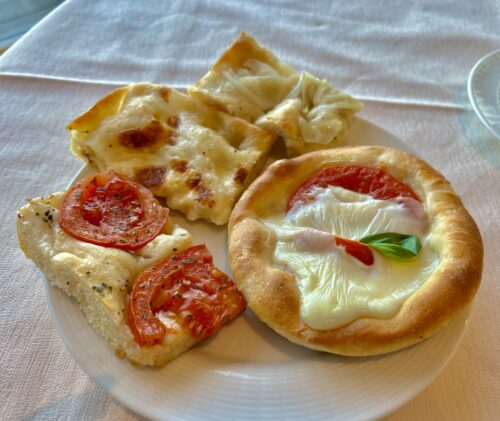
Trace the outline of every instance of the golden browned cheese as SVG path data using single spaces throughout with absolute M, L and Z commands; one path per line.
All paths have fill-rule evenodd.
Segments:
M 264 164 L 275 137 L 268 132 L 241 119 L 229 115 L 204 104 L 178 91 L 164 86 L 141 83 L 117 89 L 99 101 L 89 110 L 69 124 L 68 128 L 71 132 L 71 150 L 78 157 L 94 165 L 101 171 L 113 170 L 148 187 L 157 196 L 165 197 L 169 207 L 181 211 L 191 220 L 204 219 L 219 225 L 226 223 L 234 204 L 244 190 L 258 174 Z
M 313 349 L 346 355 L 361 356 L 385 353 L 406 347 L 429 337 L 442 329 L 471 302 L 479 286 L 482 272 L 483 248 L 478 228 L 447 180 L 425 162 L 406 152 L 375 146 L 361 146 L 314 152 L 289 160 L 279 161 L 268 168 L 247 190 L 235 207 L 229 222 L 229 259 L 237 284 L 247 300 L 249 306 L 259 318 L 277 332 L 293 342 Z M 268 222 L 285 213 L 288 199 L 303 181 L 318 173 L 321 169 L 339 165 L 356 165 L 380 168 L 413 189 L 422 202 L 428 229 L 429 243 L 437 257 L 437 266 L 420 286 L 388 317 L 359 316 L 341 327 L 320 329 L 309 326 L 301 317 L 301 291 L 297 282 L 297 273 L 286 269 L 275 260 L 277 233 Z

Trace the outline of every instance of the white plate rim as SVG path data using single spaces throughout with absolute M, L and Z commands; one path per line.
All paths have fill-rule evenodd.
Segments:
M 496 60 L 500 60 L 500 49 L 498 49 L 489 53 L 478 60 L 470 71 L 467 83 L 467 93 L 473 109 L 480 120 L 499 140 L 500 138 L 500 130 L 493 125 L 483 111 L 483 107 L 478 99 L 477 92 L 475 85 L 480 74 L 479 71 L 484 67 L 486 63 L 493 59 Z M 500 74 L 498 78 L 500 82 Z
M 402 354 L 436 341 L 443 335 L 451 336 L 450 341 L 447 345 L 446 354 L 442 355 L 438 362 L 434 362 L 435 366 L 432 371 L 416 380 L 413 388 L 403 392 L 397 401 L 380 403 L 368 411 L 360 412 L 355 414 L 355 419 L 368 419 L 384 417 L 401 407 L 425 389 L 440 373 L 448 363 L 458 348 L 465 333 L 470 311 L 470 305 L 442 332 L 424 342 L 406 350 L 397 351 Z M 46 293 L 49 309 L 57 329 L 65 345 L 75 359 L 93 380 L 122 404 L 138 414 L 153 419 L 167 419 L 164 413 L 143 405 L 132 396 L 126 396 L 120 388 L 110 386 L 109 382 L 97 375 L 94 367 L 82 358 L 82 350 L 77 347 L 73 337 L 74 333 L 65 328 L 63 319 L 57 307 L 57 299 L 63 296 L 65 300 L 74 300 L 64 294 L 55 287 L 46 282 Z M 359 118 L 357 119 L 371 130 L 375 130 L 389 139 L 396 139 L 402 149 L 413 152 L 411 148 L 391 133 L 368 121 Z M 353 359 L 354 364 L 361 363 L 364 359 Z M 71 182 L 78 179 L 80 171 Z M 168 365 L 160 370 L 168 370 Z M 88 324 L 88 329 L 93 330 Z

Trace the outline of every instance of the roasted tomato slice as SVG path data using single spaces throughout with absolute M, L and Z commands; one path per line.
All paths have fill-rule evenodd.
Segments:
M 150 191 L 138 184 L 130 181 L 113 172 L 108 172 L 90 176 L 73 185 L 66 194 L 61 208 L 60 223 L 63 230 L 76 239 L 98 245 L 126 250 L 136 250 L 143 247 L 161 233 L 167 221 L 169 212 L 167 208 L 162 207 Z
M 309 195 L 312 189 L 317 187 L 338 186 L 359 193 L 372 195 L 371 196 L 376 199 L 386 200 L 401 197 L 405 197 L 420 201 L 415 192 L 407 185 L 401 182 L 381 169 L 369 167 L 357 166 L 336 166 L 323 169 L 317 174 L 304 181 L 290 197 L 287 204 L 287 213 L 299 202 L 306 203 L 315 199 Z
M 335 236 L 336 245 L 344 247 L 346 252 L 354 257 L 363 263 L 367 265 L 372 265 L 374 262 L 374 257 L 373 253 L 370 248 L 366 245 L 357 241 L 347 239 Z
M 191 332 L 194 337 L 203 339 L 216 332 L 226 323 L 234 318 L 244 310 L 246 306 L 245 300 L 231 279 L 214 266 L 212 256 L 205 245 L 198 245 L 187 249 L 158 263 L 150 269 L 142 273 L 137 280 L 131 292 L 128 310 L 128 321 L 137 343 L 141 346 L 150 346 L 161 342 L 167 329 L 155 315 L 161 311 L 174 316 L 179 323 Z
M 326 168 L 322 170 L 317 174 L 304 181 L 290 197 L 287 203 L 286 209 L 287 213 L 300 203 L 305 204 L 315 200 L 315 196 L 310 193 L 315 187 L 321 187 L 336 186 L 362 194 L 367 194 L 376 199 L 384 200 L 400 198 L 410 198 L 420 202 L 419 198 L 413 190 L 407 185 L 401 182 L 381 169 L 361 166 L 338 166 Z M 345 248 L 346 252 L 365 264 L 371 266 L 374 262 L 374 258 L 373 253 L 369 247 L 360 242 L 339 237 L 335 237 L 336 244 Z

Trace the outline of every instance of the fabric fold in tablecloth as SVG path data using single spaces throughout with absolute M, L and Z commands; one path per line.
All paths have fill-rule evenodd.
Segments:
M 280 59 L 300 70 L 306 70 L 322 78 L 327 78 L 334 86 L 365 98 L 403 103 L 456 104 L 456 90 L 464 83 L 470 67 L 484 54 L 498 48 L 498 21 L 500 14 L 500 2 L 458 3 L 424 1 L 410 4 L 402 0 L 384 3 L 374 2 L 304 2 L 282 1 L 274 3 L 260 0 L 254 2 L 226 1 L 193 2 L 153 0 L 146 2 L 96 0 L 91 2 L 68 0 L 14 46 L 0 62 L 0 73 L 37 75 L 77 80 L 124 84 L 141 81 L 187 86 L 199 79 L 240 32 L 247 31 L 278 55 Z

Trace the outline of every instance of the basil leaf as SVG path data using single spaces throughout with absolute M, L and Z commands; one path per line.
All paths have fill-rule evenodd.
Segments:
M 359 241 L 367 245 L 389 258 L 397 260 L 406 260 L 415 257 L 421 249 L 421 244 L 419 238 L 414 235 L 408 235 L 397 233 L 388 232 L 364 237 Z

